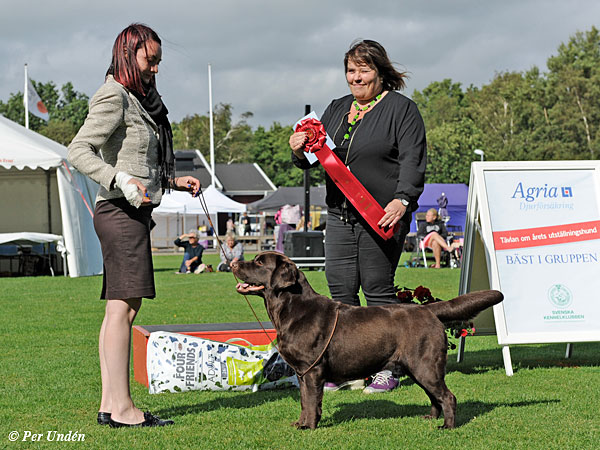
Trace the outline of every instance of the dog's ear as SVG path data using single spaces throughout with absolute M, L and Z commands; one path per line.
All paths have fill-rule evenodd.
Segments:
M 291 262 L 287 261 L 279 260 L 273 272 L 271 279 L 271 288 L 275 290 L 281 290 L 292 286 L 297 283 L 298 277 L 298 270 L 295 264 Z

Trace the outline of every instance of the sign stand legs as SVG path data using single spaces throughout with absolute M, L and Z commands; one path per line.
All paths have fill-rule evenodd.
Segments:
M 457 363 L 461 363 L 463 361 L 464 357 L 465 341 L 465 337 L 461 336 L 459 339 L 458 348 L 457 359 Z
M 573 345 L 570 343 L 568 343 L 566 347 L 566 349 L 565 358 L 570 359 L 572 355 Z
M 504 362 L 505 370 L 507 376 L 512 376 L 513 374 L 512 364 L 511 359 L 509 345 L 508 347 L 507 345 L 502 347 L 502 353 Z

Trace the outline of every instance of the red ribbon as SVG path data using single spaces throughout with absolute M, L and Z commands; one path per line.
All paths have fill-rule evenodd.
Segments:
M 306 132 L 308 139 L 305 145 L 306 151 L 314 153 L 329 176 L 376 233 L 385 240 L 390 239 L 398 228 L 399 222 L 393 227 L 381 228 L 378 223 L 385 213 L 383 208 L 364 187 L 326 143 L 327 135 L 321 122 L 311 117 L 300 122 L 295 132 Z
M 308 140 L 305 144 L 306 151 L 313 153 L 327 146 L 326 145 L 326 140 L 327 136 L 324 127 L 320 121 L 312 118 L 309 118 L 302 121 L 297 128 L 295 132 L 306 132 Z

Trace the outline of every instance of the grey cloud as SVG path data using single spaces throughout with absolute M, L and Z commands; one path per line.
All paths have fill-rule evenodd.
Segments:
M 159 89 L 171 112 L 171 120 L 179 120 L 189 114 L 208 112 L 207 63 L 213 64 L 213 102 L 232 103 L 235 115 L 251 110 L 254 114 L 251 124 L 269 127 L 273 121 L 291 125 L 302 113 L 306 102 L 320 114 L 330 100 L 347 93 L 341 60 L 350 43 L 357 37 L 379 40 L 386 48 L 392 60 L 411 73 L 406 94 L 423 89 L 431 82 L 449 78 L 466 86 L 487 83 L 496 72 L 526 70 L 535 64 L 544 70 L 546 59 L 556 52 L 557 46 L 576 32 L 590 29 L 600 12 L 600 3 L 593 0 L 558 1 L 554 0 L 507 0 L 500 2 L 469 0 L 400 1 L 392 0 L 366 2 L 354 0 L 336 1 L 233 0 L 220 2 L 171 0 L 81 2 L 76 0 L 64 0 L 30 2 L 3 0 L 5 13 L 0 19 L 0 99 L 6 101 L 10 93 L 23 90 L 23 63 L 28 62 L 31 77 L 38 81 L 52 80 L 59 86 L 70 80 L 77 89 L 91 96 L 102 82 L 116 34 L 130 22 L 137 21 L 149 24 L 161 34 L 164 53 L 158 80 Z

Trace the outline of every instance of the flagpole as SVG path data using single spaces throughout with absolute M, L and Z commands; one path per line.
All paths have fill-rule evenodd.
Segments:
M 211 186 L 214 187 L 215 185 L 215 174 L 214 151 L 214 138 L 213 115 L 212 92 L 211 64 L 209 62 L 208 67 L 208 73 L 209 95 L 209 117 L 210 151 L 211 177 Z
M 28 130 L 29 128 L 29 121 L 28 100 L 28 67 L 26 62 L 24 65 L 24 94 L 23 98 L 25 111 L 25 126 Z

